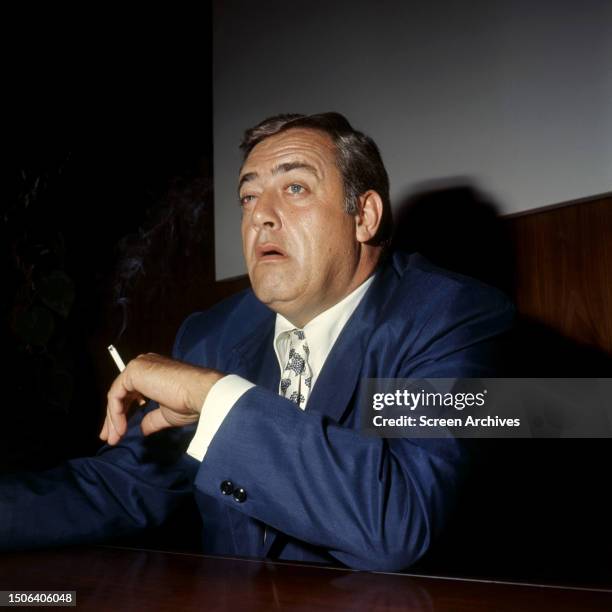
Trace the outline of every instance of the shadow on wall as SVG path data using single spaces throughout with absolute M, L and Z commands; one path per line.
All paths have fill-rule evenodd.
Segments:
M 419 252 L 439 266 L 476 278 L 501 289 L 509 295 L 513 292 L 513 271 L 514 249 L 507 229 L 499 220 L 497 207 L 481 192 L 470 184 L 467 179 L 460 178 L 425 183 L 403 199 L 395 215 L 394 247 L 402 250 Z
M 474 449 L 475 467 L 445 535 L 415 570 L 427 572 L 537 580 L 562 580 L 579 583 L 612 584 L 612 530 L 609 519 L 612 509 L 607 473 L 612 449 L 609 439 L 519 440 L 492 439 L 479 441 Z M 522 248 L 512 238 L 508 219 L 499 218 L 496 205 L 466 179 L 429 183 L 404 198 L 395 217 L 395 247 L 406 251 L 418 251 L 439 266 L 474 277 L 498 288 L 516 300 L 515 265 L 517 249 Z M 522 318 L 518 312 L 516 330 L 507 340 L 508 365 L 503 375 L 521 377 L 607 377 L 612 373 L 612 356 L 595 348 L 582 345 L 535 321 Z

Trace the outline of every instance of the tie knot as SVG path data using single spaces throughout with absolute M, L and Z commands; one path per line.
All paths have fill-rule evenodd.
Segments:
M 305 334 L 303 330 L 295 328 L 289 332 L 291 336 L 291 340 L 297 339 L 299 341 L 304 341 L 305 339 Z
M 290 345 L 289 356 L 290 360 L 296 355 L 300 357 L 304 360 L 308 360 L 309 350 L 304 331 L 300 329 L 294 329 L 289 332 Z

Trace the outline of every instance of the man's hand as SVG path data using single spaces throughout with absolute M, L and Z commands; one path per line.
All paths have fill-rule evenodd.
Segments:
M 210 389 L 224 375 L 214 370 L 201 368 L 170 359 L 153 353 L 147 353 L 129 362 L 125 369 L 114 381 L 107 395 L 107 414 L 99 437 L 111 445 L 116 444 L 127 431 L 127 420 L 129 405 L 141 395 L 158 402 L 159 407 L 144 416 L 141 426 L 144 436 L 169 427 L 183 426 L 197 421 L 204 401 Z

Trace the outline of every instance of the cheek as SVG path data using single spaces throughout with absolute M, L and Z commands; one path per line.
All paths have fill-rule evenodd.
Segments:
M 242 244 L 243 255 L 245 260 L 248 266 L 251 259 L 253 251 L 253 232 L 249 230 L 247 226 L 243 223 L 241 228 Z
M 292 211 L 284 216 L 282 222 L 287 243 L 293 255 L 300 261 L 309 258 L 312 248 L 313 236 L 316 236 L 317 229 L 313 225 L 311 216 L 306 214 L 300 214 L 301 211 Z
M 326 241 L 325 243 L 327 251 L 339 254 L 347 254 L 353 250 L 356 240 L 354 225 L 352 218 L 347 215 L 340 218 L 335 219 L 335 223 L 326 228 Z

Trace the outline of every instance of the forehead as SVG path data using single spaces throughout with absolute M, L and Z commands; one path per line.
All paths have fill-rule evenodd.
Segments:
M 303 128 L 293 128 L 265 139 L 256 145 L 252 150 L 245 161 L 241 170 L 241 174 L 253 171 L 265 172 L 267 170 L 271 170 L 280 163 L 285 163 L 293 161 L 305 161 L 321 171 L 322 176 L 336 166 L 336 151 L 334 143 L 329 135 L 319 130 Z

